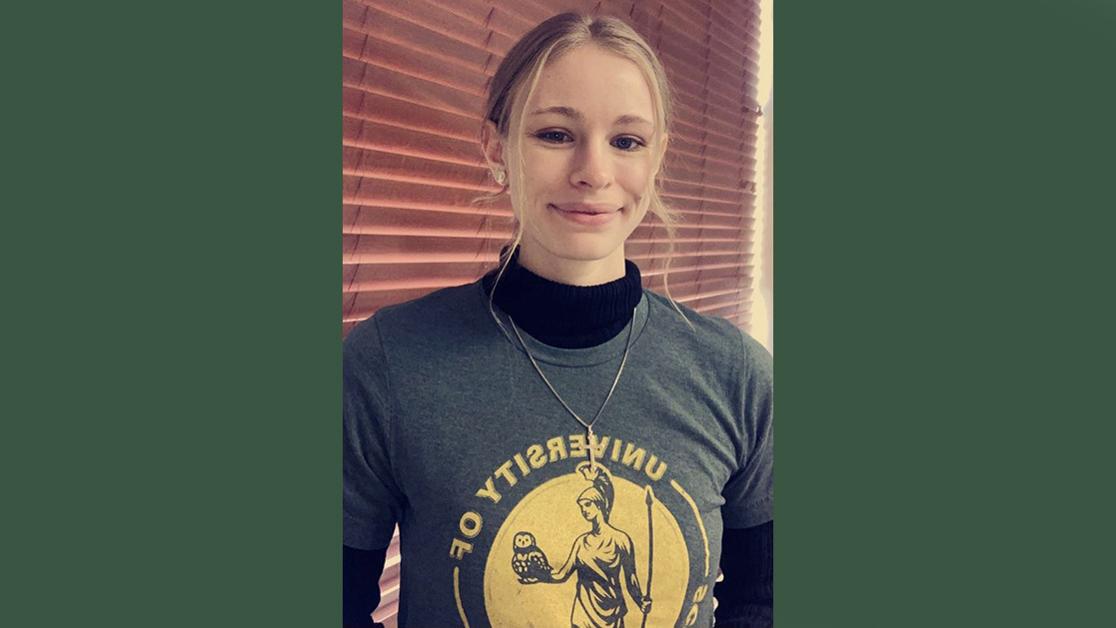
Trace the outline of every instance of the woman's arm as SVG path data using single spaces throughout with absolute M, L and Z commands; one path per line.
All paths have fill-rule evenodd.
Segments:
M 714 615 L 719 628 L 764 628 L 772 626 L 773 584 L 772 574 L 773 552 L 773 524 L 774 410 L 773 363 L 770 353 L 741 331 L 745 356 L 741 363 L 742 398 L 741 455 L 739 466 L 722 491 L 726 501 L 722 509 L 724 527 L 720 565 L 725 578 L 713 588 L 718 604 Z
M 624 573 L 624 581 L 631 598 L 639 604 L 642 612 L 647 613 L 650 609 L 650 601 L 649 593 L 642 590 L 635 567 L 635 557 L 634 544 L 629 536 L 625 534 L 625 538 L 627 547 L 621 556 L 620 562 L 620 566 Z
M 393 474 L 391 447 L 392 394 L 388 384 L 386 362 L 374 316 L 351 331 L 344 344 L 342 377 L 343 471 L 343 626 L 374 627 L 370 615 L 380 602 L 379 580 L 384 566 L 386 551 L 406 500 Z M 385 549 L 363 550 L 357 547 L 380 547 Z
M 724 574 L 723 581 L 715 585 L 714 594 L 718 603 L 715 613 L 716 625 L 720 628 L 769 628 L 773 626 L 773 521 L 761 525 L 742 529 L 725 529 L 722 543 L 721 568 Z
M 343 628 L 384 628 L 382 623 L 373 623 L 371 615 L 380 603 L 379 580 L 382 572 L 387 550 L 362 550 L 343 545 Z
M 577 549 L 583 535 L 576 538 L 572 546 L 566 562 L 559 568 L 551 572 L 552 582 L 558 583 L 565 582 L 571 575 L 575 566 Z

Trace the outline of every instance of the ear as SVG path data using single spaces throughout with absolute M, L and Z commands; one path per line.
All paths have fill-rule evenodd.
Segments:
M 486 161 L 488 162 L 489 167 L 498 166 L 506 169 L 506 165 L 503 160 L 504 152 L 503 141 L 495 124 L 487 119 L 482 130 L 482 147 Z

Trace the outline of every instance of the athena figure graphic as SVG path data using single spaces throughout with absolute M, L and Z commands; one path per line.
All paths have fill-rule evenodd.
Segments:
M 609 520 L 614 501 L 614 490 L 609 472 L 602 466 L 583 462 L 576 469 L 593 484 L 578 496 L 577 501 L 582 517 L 592 525 L 591 530 L 580 535 L 574 540 L 568 557 L 563 565 L 540 578 L 520 578 L 525 584 L 565 582 L 573 573 L 577 574 L 577 587 L 570 618 L 572 628 L 625 628 L 624 619 L 628 609 L 623 594 L 624 586 L 645 615 L 650 612 L 651 598 L 643 594 L 635 569 L 635 549 L 631 537 L 624 531 L 610 525 Z

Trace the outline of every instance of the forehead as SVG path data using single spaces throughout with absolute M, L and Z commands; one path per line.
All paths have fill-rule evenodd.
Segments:
M 526 107 L 527 113 L 550 107 L 568 107 L 581 112 L 587 121 L 608 124 L 623 115 L 635 115 L 650 120 L 654 120 L 653 95 L 637 64 L 629 60 L 590 43 L 570 51 L 555 61 L 549 62 L 542 72 L 534 92 Z

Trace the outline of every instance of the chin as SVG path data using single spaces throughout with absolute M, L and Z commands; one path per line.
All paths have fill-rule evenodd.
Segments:
M 577 237 L 560 239 L 551 250 L 557 255 L 563 258 L 580 261 L 592 261 L 608 259 L 622 248 L 624 241 L 613 238 L 606 239 L 602 238 L 589 238 L 582 235 Z

